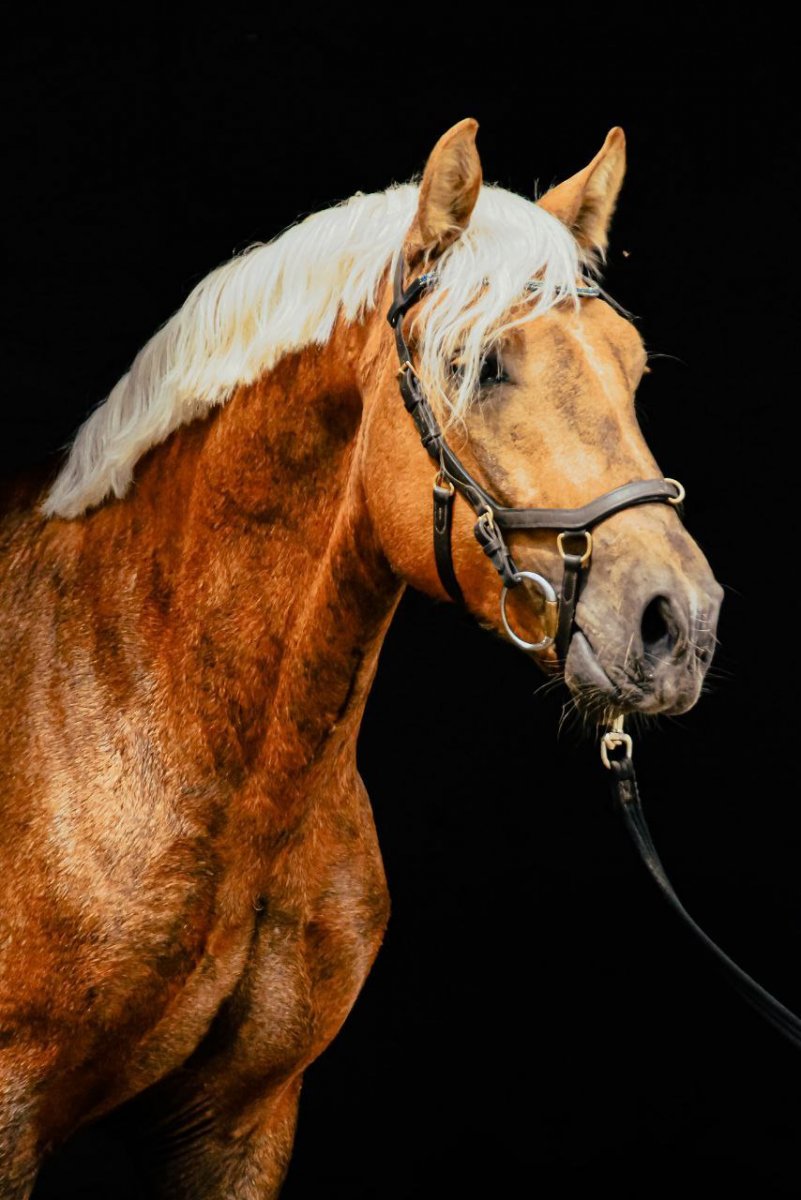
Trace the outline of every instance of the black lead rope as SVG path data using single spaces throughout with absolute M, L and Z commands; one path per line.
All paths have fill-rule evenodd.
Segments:
M 612 796 L 645 866 L 671 908 L 680 916 L 696 936 L 724 967 L 727 979 L 748 1003 L 797 1047 L 801 1050 L 801 1019 L 765 989 L 728 956 L 699 926 L 683 906 L 668 878 L 657 852 L 643 811 L 632 759 L 631 739 L 617 728 L 605 734 L 602 743 L 602 758 L 610 773 Z

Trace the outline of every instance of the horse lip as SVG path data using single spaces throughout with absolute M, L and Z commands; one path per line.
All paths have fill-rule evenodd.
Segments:
M 580 687 L 595 686 L 608 693 L 614 699 L 618 699 L 620 690 L 612 681 L 601 666 L 598 656 L 588 637 L 581 627 L 576 623 L 571 645 L 571 651 L 567 659 L 579 657 L 582 678 L 576 681 Z M 570 663 L 571 675 L 576 675 L 575 665 Z
M 609 696 L 610 700 L 620 706 L 636 706 L 643 698 L 643 692 L 632 683 L 627 687 L 614 683 L 602 666 L 598 655 L 585 631 L 575 621 L 575 630 L 572 641 L 576 648 L 575 654 L 579 659 L 581 677 L 575 680 L 577 691 L 593 686 Z M 571 674 L 575 677 L 576 673 L 575 664 L 570 663 Z M 573 656 L 572 645 L 568 658 L 568 662 Z

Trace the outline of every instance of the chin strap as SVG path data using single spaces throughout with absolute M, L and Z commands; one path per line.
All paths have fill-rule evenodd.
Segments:
M 766 990 L 732 960 L 698 925 L 683 906 L 672 886 L 657 853 L 643 811 L 633 764 L 632 737 L 623 731 L 624 718 L 621 714 L 601 737 L 601 759 L 609 772 L 612 795 L 645 866 L 667 902 L 725 969 L 729 981 L 748 1003 L 801 1050 L 801 1019 Z

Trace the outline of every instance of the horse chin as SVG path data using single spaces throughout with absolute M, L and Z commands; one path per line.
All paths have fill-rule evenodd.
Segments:
M 577 708 L 588 717 L 605 720 L 611 714 L 636 712 L 646 715 L 680 715 L 694 706 L 700 694 L 701 677 L 687 675 L 683 672 L 668 683 L 664 681 L 658 691 L 642 688 L 627 677 L 616 683 L 605 669 L 585 633 L 576 626 L 565 664 L 565 682 L 575 700 Z

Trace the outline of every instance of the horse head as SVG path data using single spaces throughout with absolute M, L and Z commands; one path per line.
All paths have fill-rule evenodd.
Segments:
M 420 183 L 417 210 L 400 252 L 406 276 L 435 280 L 415 306 L 399 318 L 414 374 L 442 430 L 472 479 L 509 509 L 578 509 L 626 484 L 662 477 L 638 424 L 634 398 L 649 356 L 636 326 L 587 279 L 606 259 L 609 226 L 625 172 L 625 140 L 622 128 L 611 129 L 600 151 L 585 168 L 535 201 L 503 192 L 483 182 L 474 120 L 466 119 L 445 133 L 430 154 Z M 565 661 L 546 635 L 548 613 L 542 590 L 527 584 L 509 593 L 508 615 L 521 641 L 548 647 L 532 655 L 546 671 L 561 670 L 578 706 L 586 713 L 682 713 L 696 704 L 713 652 L 722 592 L 702 551 L 684 527 L 678 509 L 679 485 L 670 503 L 636 503 L 603 517 L 575 550 L 592 564 L 583 572 Z M 373 330 L 363 362 L 365 394 L 370 395 L 364 444 L 367 500 L 388 560 L 402 577 L 433 597 L 447 598 L 432 552 L 431 512 L 432 465 L 399 398 L 391 334 L 384 326 Z M 457 495 L 453 509 L 451 543 L 453 569 L 466 606 L 482 624 L 503 632 L 497 574 L 475 537 L 475 511 Z M 511 529 L 505 537 L 522 581 L 528 572 L 557 583 L 564 571 L 565 543 L 552 529 Z M 388 287 L 383 313 L 393 297 Z

